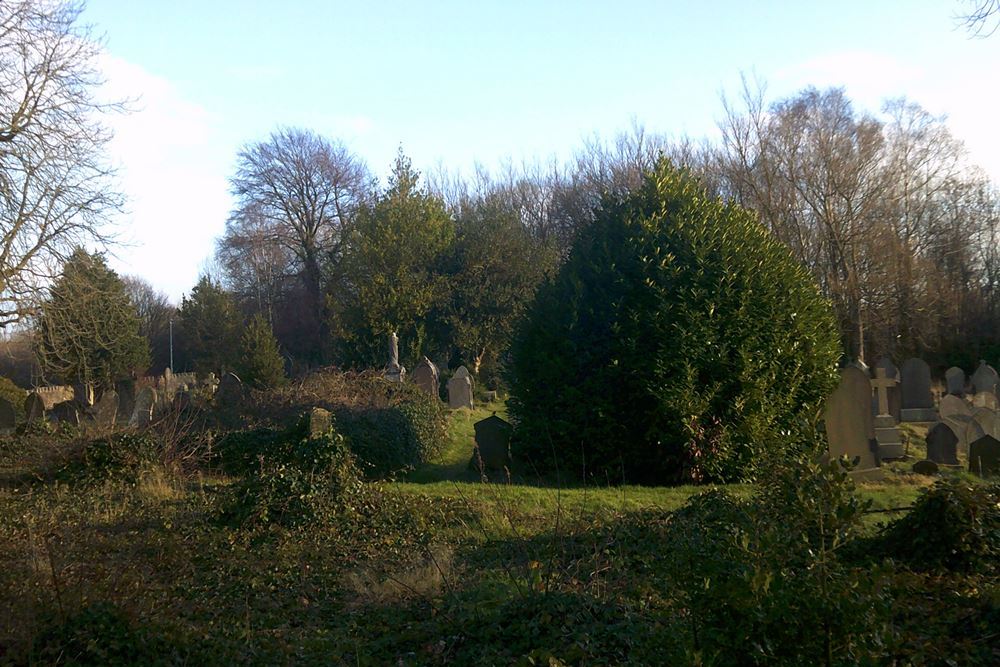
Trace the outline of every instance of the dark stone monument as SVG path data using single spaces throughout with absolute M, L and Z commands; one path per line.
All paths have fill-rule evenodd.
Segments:
M 951 367 L 945 372 L 946 386 L 946 390 L 947 394 L 957 396 L 964 396 L 965 392 L 965 384 L 966 380 L 964 371 L 960 368 L 956 367 Z
M 109 429 L 114 428 L 118 412 L 119 402 L 119 398 L 116 392 L 112 390 L 108 390 L 102 396 L 96 405 L 94 416 L 99 427 Z
M 909 422 L 921 422 L 936 421 L 938 417 L 934 409 L 933 396 L 931 390 L 931 375 L 929 366 L 922 359 L 912 358 L 904 362 L 900 371 L 900 398 L 901 402 L 900 421 Z
M 25 418 L 28 423 L 34 423 L 44 420 L 46 415 L 44 400 L 36 393 L 32 392 L 25 398 L 24 406 Z
M 971 377 L 972 388 L 974 393 L 979 394 L 979 393 L 988 392 L 992 393 L 1000 380 L 998 376 L 997 371 L 984 360 L 981 360 L 978 367 Z
M 941 465 L 958 465 L 957 450 L 959 439 L 950 426 L 943 422 L 938 422 L 928 432 L 926 436 L 927 452 L 927 459 Z
M 415 384 L 432 397 L 439 398 L 439 373 L 436 365 L 425 356 L 418 366 L 412 371 L 412 378 Z
M 141 428 L 148 427 L 152 421 L 153 417 L 153 412 L 157 402 L 157 391 L 151 387 L 144 387 L 138 394 L 136 398 L 134 411 L 129 424 Z
M 123 422 L 130 421 L 135 409 L 136 391 L 136 382 L 132 379 L 124 379 L 116 382 L 115 389 L 118 396 L 119 403 L 117 413 L 119 421 Z
M 989 434 L 970 444 L 969 449 L 969 471 L 981 477 L 994 476 L 1000 474 L 1000 441 Z
M 237 404 L 243 399 L 243 384 L 238 376 L 231 372 L 225 374 L 221 379 L 214 397 L 216 407 L 226 408 Z
M 507 422 L 494 414 L 493 415 L 474 424 L 475 436 L 476 443 L 470 465 L 475 470 L 501 470 L 510 465 L 509 445 L 513 427 Z
M 55 404 L 49 414 L 50 418 L 58 423 L 68 423 L 76 426 L 80 426 L 80 416 L 77 402 L 72 399 Z
M 938 464 L 930 460 L 922 460 L 914 463 L 912 469 L 914 473 L 926 476 L 932 476 L 938 474 L 939 470 Z

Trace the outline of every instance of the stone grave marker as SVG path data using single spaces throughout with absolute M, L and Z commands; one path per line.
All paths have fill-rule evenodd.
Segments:
M 175 392 L 172 404 L 173 410 L 177 412 L 184 412 L 190 409 L 192 405 L 192 396 L 190 390 L 186 388 L 188 385 L 183 385 Z
M 309 422 L 308 426 L 310 439 L 316 438 L 326 435 L 332 427 L 333 423 L 333 415 L 327 410 L 320 407 L 313 407 L 309 414 Z
M 475 446 L 470 464 L 473 469 L 480 470 L 501 470 L 510 465 L 510 456 L 509 445 L 513 426 L 495 414 L 474 424 L 475 438 Z
M 960 368 L 956 367 L 951 367 L 945 372 L 946 388 L 947 394 L 957 396 L 964 396 L 965 392 L 965 382 L 966 380 L 964 371 Z
M 825 427 L 829 445 L 829 455 L 834 458 L 845 456 L 856 463 L 853 474 L 867 474 L 873 472 L 880 464 L 874 430 L 874 421 L 871 409 L 872 388 L 867 373 L 854 366 L 848 366 L 841 371 L 840 384 L 827 401 L 824 416 Z
M 24 404 L 24 410 L 27 423 L 30 423 L 41 421 L 45 419 L 45 405 L 43 400 L 37 393 L 31 392 L 26 398 Z
M 998 376 L 997 371 L 984 360 L 981 360 L 976 370 L 971 377 L 972 388 L 974 393 L 978 394 L 984 392 L 988 392 L 993 393 L 1000 379 Z
M 75 400 L 71 400 L 63 401 L 55 404 L 49 412 L 50 418 L 58 423 L 68 423 L 76 426 L 80 426 L 80 416 L 78 406 Z
M 949 465 L 958 465 L 957 450 L 959 439 L 952 428 L 946 422 L 937 422 L 928 432 L 926 436 L 927 454 L 927 459 L 938 464 Z
M 395 332 L 391 332 L 388 339 L 388 343 L 389 360 L 384 371 L 384 376 L 392 382 L 401 383 L 405 379 L 406 369 L 399 363 L 398 342 L 398 337 Z
M 94 386 L 89 383 L 80 383 L 73 386 L 74 397 L 79 407 L 85 410 L 95 406 L 95 397 Z
M 118 396 L 119 402 L 117 413 L 119 421 L 124 422 L 130 420 L 135 408 L 136 390 L 136 384 L 134 379 L 124 379 L 116 382 L 115 387 Z
M 879 459 L 898 459 L 904 455 L 904 448 L 899 430 L 893 417 L 889 412 L 889 390 L 898 384 L 894 378 L 887 377 L 887 370 L 883 367 L 875 367 L 876 378 L 870 381 L 875 390 L 877 403 L 877 414 L 874 418 L 874 424 L 875 436 L 879 446 Z
M 938 464 L 930 460 L 922 460 L 914 463 L 912 469 L 914 473 L 926 476 L 932 476 L 938 474 L 939 470 Z
M 942 420 L 949 418 L 958 417 L 971 418 L 972 414 L 972 410 L 968 403 L 964 400 L 955 395 L 948 394 L 942 397 L 938 409 L 939 413 Z
M 885 371 L 885 377 L 898 380 L 899 378 L 899 371 L 889 356 L 884 356 L 875 365 L 876 370 L 880 368 Z
M 439 398 L 439 375 L 437 367 L 425 356 L 418 366 L 412 371 L 412 378 L 415 384 L 426 393 L 435 398 Z
M 97 403 L 94 416 L 99 427 L 109 429 L 114 428 L 117 417 L 119 406 L 119 398 L 117 394 L 114 390 L 108 390 L 102 395 L 101 399 Z
M 16 413 L 14 405 L 8 400 L 4 398 L 0 398 L 0 433 L 12 433 L 16 427 Z
M 243 384 L 238 376 L 231 372 L 225 374 L 222 378 L 215 393 L 214 399 L 216 406 L 224 408 L 233 406 L 241 401 L 243 397 Z
M 154 409 L 158 398 L 156 390 L 151 387 L 145 387 L 140 391 L 136 397 L 134 410 L 129 424 L 141 428 L 148 427 L 152 421 Z
M 917 422 L 936 421 L 938 417 L 934 409 L 934 403 L 931 388 L 931 375 L 929 366 L 922 359 L 912 358 L 904 362 L 900 371 L 900 393 L 901 403 L 900 420 L 906 422 Z
M 465 365 L 460 365 L 456 370 L 453 375 L 453 377 L 464 377 L 469 378 L 472 385 L 475 386 L 475 380 L 470 372 Z
M 969 445 L 969 472 L 982 477 L 1000 475 L 1000 440 L 990 435 L 985 435 Z
M 989 390 L 976 393 L 973 397 L 973 407 L 978 408 L 984 408 L 996 411 L 1000 408 L 995 390 Z
M 473 399 L 472 381 L 468 376 L 456 376 L 451 377 L 447 384 L 449 403 L 449 408 L 453 409 L 466 408 L 471 410 L 474 406 Z

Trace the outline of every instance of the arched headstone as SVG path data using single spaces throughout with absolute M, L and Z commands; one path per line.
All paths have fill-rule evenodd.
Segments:
M 874 432 L 874 421 L 871 409 L 872 386 L 867 373 L 853 366 L 848 366 L 841 371 L 840 384 L 827 401 L 824 416 L 830 455 L 835 458 L 845 456 L 849 459 L 856 462 L 855 471 L 860 472 L 869 471 L 879 466 L 879 462 Z
M 904 362 L 900 370 L 900 393 L 901 401 L 900 420 L 906 422 L 924 422 L 937 420 L 931 389 L 931 375 L 929 366 L 922 360 L 918 358 L 911 358 Z

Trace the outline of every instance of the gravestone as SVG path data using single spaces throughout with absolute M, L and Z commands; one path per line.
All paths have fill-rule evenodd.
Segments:
M 468 378 L 473 386 L 475 386 L 475 380 L 472 375 L 470 371 L 464 365 L 460 365 L 456 370 L 453 375 L 453 377 L 464 377 Z
M 997 396 L 994 389 L 989 390 L 976 393 L 973 397 L 973 406 L 977 408 L 984 408 L 996 411 L 996 410 L 1000 409 L 1000 404 L 998 404 Z
M 942 397 L 938 407 L 939 414 L 941 419 L 957 417 L 971 418 L 972 414 L 972 410 L 968 403 L 964 400 L 955 395 L 948 394 Z
M 881 368 L 885 371 L 885 377 L 892 379 L 899 380 L 899 372 L 897 368 L 890 358 L 886 356 L 881 358 L 876 364 L 875 367 L 876 371 Z
M 914 473 L 926 476 L 930 476 L 938 474 L 939 470 L 938 464 L 930 460 L 922 460 L 914 463 L 912 469 Z
M 964 396 L 965 392 L 965 373 L 961 368 L 955 367 L 951 367 L 945 372 L 946 388 L 947 394 L 957 396 Z
M 498 400 L 498 392 L 494 390 L 489 390 L 484 393 L 485 400 L 489 403 L 494 402 Z
M 136 388 L 136 382 L 132 379 L 124 379 L 116 382 L 115 389 L 118 396 L 119 403 L 117 413 L 119 421 L 123 423 L 130 420 L 135 410 Z
M 848 366 L 842 370 L 839 385 L 827 401 L 824 414 L 824 420 L 829 446 L 829 453 L 832 458 L 846 457 L 856 463 L 852 473 L 856 476 L 872 474 L 880 464 L 874 430 L 874 421 L 871 409 L 872 388 L 867 373 L 854 366 Z
M 929 366 L 922 359 L 912 358 L 904 362 L 900 371 L 900 398 L 901 402 L 900 421 L 909 422 L 919 422 L 936 421 L 938 417 L 934 409 L 934 403 L 931 391 L 931 375 Z
M 926 436 L 927 454 L 928 459 L 938 464 L 949 465 L 958 465 L 957 450 L 959 439 L 951 427 L 946 422 L 937 422 L 928 432 Z
M 308 421 L 309 437 L 312 439 L 326 435 L 331 429 L 333 425 L 333 419 L 332 415 L 328 410 L 319 407 L 315 407 L 310 410 Z
M 969 445 L 969 472 L 981 477 L 992 476 L 1000 474 L 1000 440 L 990 435 L 986 435 Z
M 25 419 L 29 423 L 34 423 L 44 420 L 45 416 L 45 405 L 43 399 L 36 393 L 30 392 L 26 398 L 24 404 Z
M 495 414 L 474 424 L 475 438 L 475 446 L 470 464 L 473 469 L 480 470 L 502 470 L 510 465 L 510 455 L 509 446 L 512 429 L 512 425 Z
M 172 404 L 172 407 L 175 412 L 181 413 L 189 410 L 192 405 L 192 399 L 191 392 L 187 389 L 187 385 L 182 385 L 175 394 Z
M 80 426 L 80 418 L 77 401 L 72 400 L 63 401 L 55 404 L 49 412 L 50 418 L 58 423 L 67 423 L 76 426 Z
M 88 383 L 80 383 L 73 386 L 74 398 L 80 408 L 87 409 L 93 407 L 95 403 L 95 396 L 93 384 Z
M 978 394 L 984 392 L 988 392 L 993 393 L 1000 379 L 998 376 L 997 371 L 984 360 L 981 360 L 978 367 L 971 377 L 972 389 L 974 393 Z
M 454 409 L 464 408 L 473 409 L 473 397 L 472 382 L 470 378 L 466 376 L 454 376 L 448 381 L 447 386 L 449 402 L 449 408 Z
M 238 376 L 231 372 L 225 374 L 220 381 L 214 397 L 215 403 L 217 407 L 226 408 L 237 404 L 243 399 L 243 384 Z
M 879 458 L 884 460 L 902 458 L 904 454 L 904 448 L 899 430 L 893 417 L 889 412 L 889 390 L 896 387 L 898 383 L 894 378 L 887 377 L 887 370 L 883 367 L 875 367 L 876 378 L 870 382 L 876 392 L 877 414 L 874 418 L 874 424 L 875 436 L 879 446 Z
M 110 429 L 114 427 L 119 409 L 119 398 L 116 392 L 112 390 L 108 390 L 102 395 L 101 399 L 97 403 L 94 416 L 98 426 L 102 428 Z
M 157 401 L 157 391 L 151 387 L 145 387 L 140 391 L 136 397 L 134 410 L 129 424 L 141 428 L 148 427 L 152 421 L 153 415 L 153 411 Z
M 412 378 L 415 384 L 426 393 L 435 398 L 439 398 L 439 376 L 437 367 L 425 356 L 418 366 L 412 371 Z
M 16 427 L 16 413 L 14 405 L 8 400 L 4 398 L 0 398 L 0 433 L 12 433 Z
M 389 359 L 383 375 L 392 382 L 401 383 L 405 379 L 406 369 L 399 363 L 398 344 L 398 338 L 396 332 L 390 332 L 388 340 Z

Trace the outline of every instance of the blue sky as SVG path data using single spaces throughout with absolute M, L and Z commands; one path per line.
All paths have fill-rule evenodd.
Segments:
M 119 226 L 123 242 L 113 262 L 119 271 L 143 276 L 176 300 L 191 287 L 211 254 L 231 204 L 226 185 L 241 144 L 264 138 L 278 125 L 302 125 L 344 141 L 378 173 L 384 175 L 399 145 L 424 170 L 439 164 L 466 171 L 474 164 L 565 157 L 594 132 L 607 137 L 637 121 L 648 129 L 673 135 L 712 136 L 721 113 L 720 93 L 737 94 L 741 71 L 766 80 L 771 98 L 791 94 L 807 85 L 843 85 L 860 106 L 876 110 L 883 98 L 905 95 L 935 113 L 948 114 L 953 132 L 965 141 L 974 160 L 1000 181 L 1000 134 L 998 130 L 1000 38 L 970 39 L 952 20 L 961 4 L 947 0 L 804 2 L 454 2 L 212 1 L 90 0 L 84 18 L 106 37 L 107 94 L 138 99 L 134 114 L 112 119 L 118 135 L 111 149 L 131 204 Z

